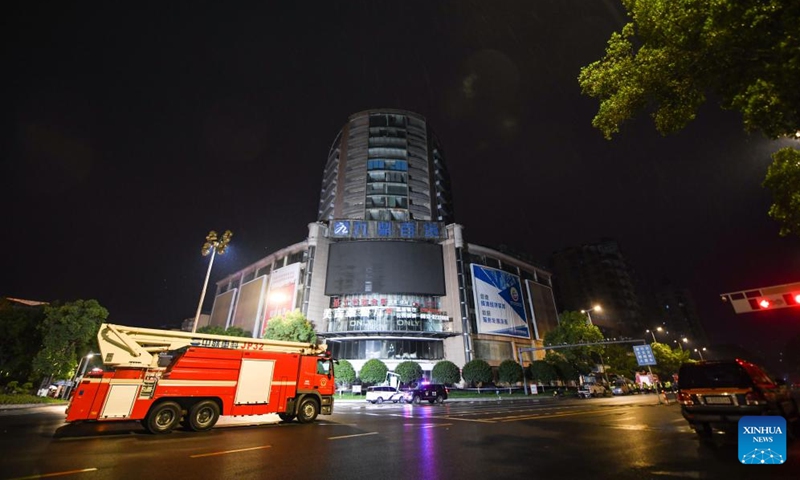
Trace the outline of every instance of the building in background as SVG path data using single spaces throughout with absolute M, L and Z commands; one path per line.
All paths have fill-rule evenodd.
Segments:
M 693 298 L 689 290 L 665 281 L 655 290 L 655 298 L 658 311 L 657 318 L 670 334 L 665 340 L 672 343 L 676 340 L 680 341 L 683 337 L 689 340 L 688 347 L 693 348 L 708 346 L 709 340 L 700 320 Z
M 607 337 L 641 335 L 647 327 L 643 327 L 640 305 L 633 279 L 633 275 L 616 241 L 604 238 L 601 242 L 567 248 L 554 253 L 551 259 L 553 273 L 555 278 L 557 299 L 563 310 L 576 311 L 587 310 L 599 304 L 603 311 L 590 313 L 593 323 L 599 327 Z
M 517 359 L 518 348 L 541 346 L 544 334 L 558 324 L 550 272 L 508 254 L 465 242 L 463 226 L 455 223 L 449 179 L 441 146 L 423 116 L 400 110 L 373 110 L 353 114 L 334 140 L 324 169 L 317 222 L 310 224 L 306 240 L 284 248 L 219 281 L 210 325 L 237 326 L 261 336 L 270 319 L 297 307 L 315 324 L 318 335 L 328 342 L 336 358 L 351 360 L 357 372 L 368 359 L 379 358 L 392 369 L 401 361 L 418 361 L 428 376 L 436 362 L 446 359 L 460 366 L 477 357 L 495 366 L 508 359 Z

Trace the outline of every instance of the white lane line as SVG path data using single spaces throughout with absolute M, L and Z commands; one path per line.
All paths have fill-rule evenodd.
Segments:
M 222 455 L 241 452 L 257 450 L 262 449 L 271 448 L 271 445 L 267 445 L 261 446 L 247 448 L 224 451 L 214 452 L 202 454 L 190 455 L 190 458 L 198 458 L 212 456 Z
M 87 468 L 83 469 L 75 470 L 35 475 L 23 477 L 19 477 L 12 480 L 24 480 L 46 478 L 69 475 L 80 473 L 84 473 L 88 472 L 97 471 L 97 468 Z
M 380 432 L 367 432 L 369 433 L 356 434 L 340 436 L 328 437 L 329 440 L 334 440 L 350 438 L 357 437 L 365 436 L 374 435 L 378 434 Z

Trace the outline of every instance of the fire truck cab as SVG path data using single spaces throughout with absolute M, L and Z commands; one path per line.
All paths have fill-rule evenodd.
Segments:
M 87 374 L 76 387 L 67 410 L 67 422 L 137 420 L 151 433 L 167 433 L 180 424 L 189 430 L 202 431 L 212 428 L 221 415 L 239 416 L 275 413 L 284 421 L 314 422 L 318 414 L 332 414 L 334 385 L 332 360 L 324 345 L 159 330 L 103 324 L 98 334 L 98 340 L 106 371 Z

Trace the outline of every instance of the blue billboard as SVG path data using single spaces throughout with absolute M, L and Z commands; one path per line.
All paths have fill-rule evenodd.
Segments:
M 472 264 L 471 268 L 476 315 L 478 333 L 525 338 L 530 338 L 530 331 L 524 306 L 520 280 L 518 276 L 504 271 L 480 265 Z

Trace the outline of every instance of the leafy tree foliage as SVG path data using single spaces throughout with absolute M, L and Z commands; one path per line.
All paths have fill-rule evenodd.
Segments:
M 564 381 L 577 380 L 580 372 L 576 370 L 573 364 L 567 359 L 563 353 L 559 353 L 559 351 L 551 351 L 546 354 L 544 361 L 552 365 L 558 379 Z
M 436 363 L 433 368 L 431 374 L 433 381 L 450 386 L 461 381 L 461 374 L 459 368 L 452 361 L 443 360 Z
M 281 316 L 271 318 L 268 322 L 264 338 L 276 340 L 290 341 L 310 343 L 316 343 L 316 335 L 313 324 L 301 313 L 298 308 Z
M 44 306 L 21 306 L 2 297 L 0 301 L 0 382 L 5 384 L 7 380 L 14 379 L 23 381 L 31 377 L 32 371 L 31 359 L 35 357 L 40 349 L 42 340 L 40 326 L 45 319 Z
M 565 311 L 560 316 L 559 325 L 545 335 L 544 346 L 569 345 L 603 341 L 603 336 L 599 328 L 589 323 L 588 316 L 579 312 Z M 564 360 L 571 365 L 571 369 L 579 373 L 589 373 L 595 364 L 590 352 L 597 351 L 599 347 L 576 347 L 574 348 L 559 349 L 558 353 L 563 356 Z M 569 370 L 556 365 L 563 374 Z
M 657 364 L 651 367 L 654 373 L 656 373 L 661 380 L 671 379 L 673 374 L 678 373 L 679 368 L 682 363 L 690 362 L 690 351 L 677 348 L 672 348 L 666 344 L 653 342 L 651 346 Z
M 378 359 L 370 359 L 364 364 L 359 373 L 359 377 L 363 383 L 375 385 L 383 383 L 386 379 L 386 375 L 388 371 L 388 368 L 385 363 Z
M 109 312 L 95 300 L 77 300 L 60 306 L 56 305 L 45 307 L 45 318 L 41 326 L 43 348 L 33 360 L 33 367 L 35 371 L 43 375 L 50 375 L 56 378 L 66 378 L 73 372 L 78 363 L 78 357 L 84 355 L 96 347 L 95 338 L 100 325 L 108 316 Z
M 352 385 L 356 378 L 356 373 L 352 364 L 346 360 L 339 360 L 338 363 L 334 363 L 334 376 L 336 384 L 340 386 L 347 386 Z
M 237 337 L 243 337 L 252 338 L 252 333 L 248 331 L 244 331 L 242 328 L 234 326 L 228 327 L 227 329 L 223 327 L 214 325 L 207 325 L 197 329 L 197 333 L 213 334 L 218 335 L 223 335 Z
M 470 384 L 479 386 L 483 384 L 491 382 L 493 379 L 492 367 L 485 361 L 481 359 L 474 359 L 463 366 L 462 375 L 465 381 Z
M 698 109 L 706 100 L 706 93 L 713 93 L 723 108 L 741 112 L 746 131 L 759 130 L 771 138 L 797 135 L 800 130 L 800 90 L 796 87 L 800 72 L 800 2 L 781 0 L 622 0 L 630 19 L 620 32 L 611 34 L 604 58 L 583 68 L 578 78 L 583 93 L 600 100 L 599 110 L 592 122 L 608 139 L 618 132 L 621 124 L 643 110 L 652 110 L 657 130 L 663 134 L 678 131 L 695 118 Z M 771 189 L 775 200 L 768 214 L 782 225 L 780 235 L 800 234 L 800 208 L 797 197 L 785 193 L 799 190 L 796 161 L 792 169 L 779 160 L 789 154 L 781 154 L 770 170 L 764 187 Z
M 552 382 L 558 379 L 558 372 L 553 364 L 544 360 L 536 360 L 531 363 L 530 368 L 530 377 L 534 382 L 538 382 L 544 385 L 548 385 Z
M 421 366 L 417 362 L 409 361 L 405 361 L 398 364 L 394 371 L 396 374 L 400 375 L 400 382 L 406 384 L 414 383 L 423 378 L 423 371 Z
M 603 358 L 605 362 L 609 367 L 607 373 L 621 375 L 629 379 L 639 368 L 631 344 L 613 344 L 604 346 Z
M 768 170 L 763 186 L 772 192 L 773 202 L 769 210 L 769 215 L 781 225 L 779 233 L 782 236 L 793 235 L 800 236 L 800 151 L 793 148 L 786 147 L 772 155 L 773 161 Z
M 706 92 L 713 92 L 720 100 L 723 107 L 741 112 L 746 130 L 760 130 L 772 138 L 793 134 L 800 129 L 800 93 L 797 88 L 797 80 L 800 76 L 800 37 L 797 33 L 800 22 L 800 3 L 780 0 L 622 0 L 630 19 L 620 32 L 611 35 L 604 58 L 582 69 L 579 78 L 583 92 L 600 100 L 600 110 L 592 123 L 608 137 L 619 130 L 620 124 L 642 110 L 653 106 L 656 127 L 662 134 L 677 131 L 694 119 L 697 109 L 706 99 Z
M 509 359 L 502 362 L 498 368 L 498 378 L 499 382 L 512 386 L 521 381 L 523 377 L 523 369 L 521 365 L 515 361 Z

